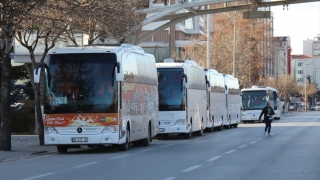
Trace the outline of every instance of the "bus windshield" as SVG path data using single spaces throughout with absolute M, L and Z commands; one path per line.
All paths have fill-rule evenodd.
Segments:
M 163 68 L 159 68 L 157 69 L 158 73 L 158 80 L 159 102 L 159 111 L 174 111 L 185 110 L 185 102 L 184 93 L 183 80 L 184 82 L 183 75 L 184 73 L 182 68 L 173 68 L 167 69 Z
M 45 103 L 45 113 L 80 113 L 78 112 L 87 113 L 94 113 L 117 112 L 117 88 L 114 76 L 115 63 L 117 62 L 116 55 L 111 53 L 85 53 L 81 54 L 51 54 L 47 62 L 49 69 L 46 73 L 47 77 L 46 79 L 47 85 L 44 95 Z
M 266 99 L 266 91 L 264 90 L 257 90 L 255 91 L 242 91 L 242 104 L 244 109 L 247 110 L 259 110 L 265 107 L 267 102 Z

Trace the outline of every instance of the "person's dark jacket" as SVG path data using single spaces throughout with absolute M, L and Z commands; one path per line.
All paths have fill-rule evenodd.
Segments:
M 259 121 L 264 113 L 264 120 L 269 120 L 270 115 L 271 116 L 273 116 L 275 113 L 272 107 L 266 107 L 268 106 L 264 107 L 259 117 Z M 268 115 L 268 108 L 272 109 L 270 111 L 269 117 Z

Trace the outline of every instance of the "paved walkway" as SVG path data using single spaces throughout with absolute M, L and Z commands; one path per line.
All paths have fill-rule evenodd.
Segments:
M 39 140 L 38 135 L 12 135 L 11 138 L 11 143 L 12 151 L 0 151 L 0 163 L 18 160 L 24 158 L 29 158 L 35 156 L 52 153 L 56 153 L 57 151 L 56 146 L 40 146 L 39 144 Z

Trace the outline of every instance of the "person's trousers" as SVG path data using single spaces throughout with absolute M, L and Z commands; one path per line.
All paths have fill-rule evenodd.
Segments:
M 269 120 L 265 120 L 264 123 L 265 121 L 265 131 L 266 133 L 267 129 L 269 134 L 271 130 L 271 122 L 273 121 Z

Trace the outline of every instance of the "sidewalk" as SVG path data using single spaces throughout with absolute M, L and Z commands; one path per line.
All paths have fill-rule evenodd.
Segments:
M 12 135 L 11 138 L 11 150 L 13 151 L 0 151 L 0 163 L 13 161 L 25 158 L 28 158 L 41 155 L 46 154 L 56 153 L 57 151 L 56 146 L 40 146 L 39 144 L 39 140 L 38 135 Z

